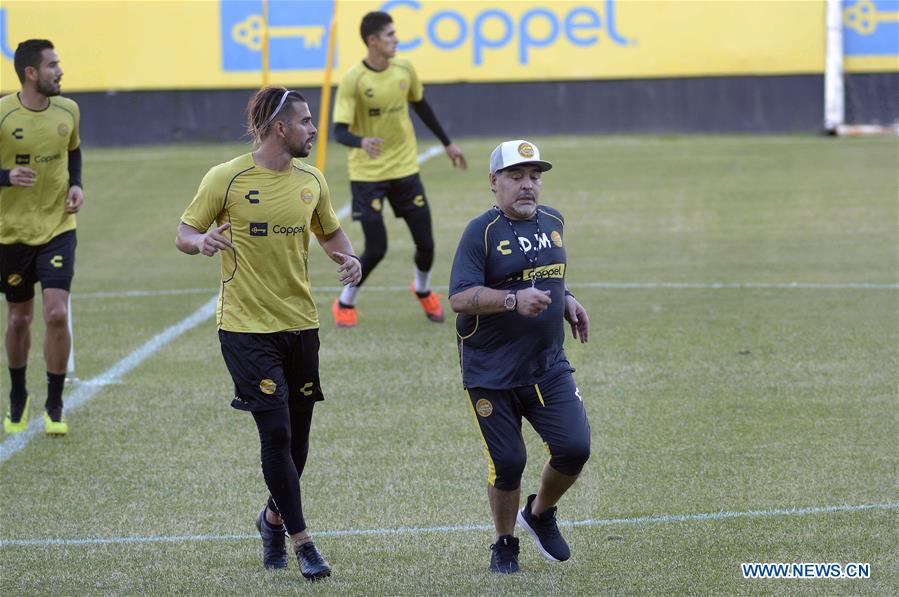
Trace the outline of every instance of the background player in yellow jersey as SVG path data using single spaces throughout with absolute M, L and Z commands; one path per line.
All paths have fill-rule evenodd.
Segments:
M 423 86 L 411 62 L 395 57 L 398 40 L 392 18 L 385 12 L 369 12 L 361 21 L 360 32 L 368 50 L 366 58 L 348 70 L 340 82 L 334 111 L 335 137 L 341 143 L 352 148 L 349 153 L 349 172 L 353 201 L 352 218 L 361 222 L 365 238 L 365 250 L 361 256 L 363 280 L 344 289 L 332 308 L 338 327 L 354 327 L 357 323 L 355 305 L 360 286 L 387 252 L 387 233 L 382 214 L 388 201 L 395 215 L 405 220 L 416 246 L 413 288 L 429 320 L 442 323 L 444 314 L 439 298 L 430 290 L 431 271 L 434 258 L 434 244 L 430 212 L 419 174 L 416 140 L 408 108 L 410 103 L 421 119 L 440 140 L 454 165 L 463 169 L 468 166 L 464 154 L 446 135 L 424 97 Z
M 294 158 L 307 157 L 317 132 L 305 98 L 297 92 L 271 86 L 256 93 L 247 107 L 249 131 L 259 145 L 257 150 L 212 168 L 205 176 L 196 195 L 182 216 L 177 235 L 177 247 L 185 253 L 211 256 L 221 251 L 221 287 L 216 316 L 222 353 L 236 388 L 232 407 L 252 413 L 260 436 L 262 471 L 271 496 L 255 522 L 262 538 L 264 567 L 274 569 L 288 567 L 284 531 L 290 535 L 304 578 L 315 579 L 330 575 L 330 567 L 311 541 L 303 515 L 299 480 L 306 461 L 314 402 L 324 400 L 318 373 L 319 323 L 306 266 L 311 232 L 328 256 L 339 264 L 338 275 L 343 284 L 357 283 L 361 277 L 361 265 L 333 210 L 328 186 L 320 171 Z
M 10 409 L 4 419 L 5 433 L 20 433 L 27 427 L 28 395 L 25 382 L 34 306 L 34 284 L 39 281 L 42 287 L 43 315 L 46 326 L 44 346 L 48 384 L 44 421 L 47 435 L 66 435 L 69 427 L 62 418 L 62 394 L 71 342 L 68 326 L 67 301 L 73 275 L 76 242 L 75 215 L 83 204 L 79 126 L 80 113 L 76 102 L 60 96 L 62 71 L 54 46 L 49 40 L 30 39 L 19 44 L 14 54 L 14 66 L 21 84 L 20 92 L 0 98 L 0 288 L 5 294 L 9 309 L 5 343 L 11 380 Z

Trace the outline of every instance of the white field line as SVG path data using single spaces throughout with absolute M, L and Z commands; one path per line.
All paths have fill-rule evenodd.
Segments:
M 606 289 L 610 290 L 627 289 L 700 289 L 716 290 L 721 289 L 798 289 L 802 290 L 883 289 L 899 289 L 899 283 L 804 283 L 800 282 L 780 283 L 749 283 L 731 282 L 707 283 L 668 282 L 574 282 L 567 285 L 572 289 Z M 73 294 L 74 299 L 89 299 L 176 296 L 208 293 L 209 288 L 188 288 L 186 289 L 111 291 Z M 366 285 L 364 290 L 374 292 L 408 292 L 408 286 L 382 286 Z M 329 292 L 341 291 L 342 287 L 331 287 L 322 286 L 316 287 L 316 291 Z M 446 292 L 447 286 L 434 286 L 435 290 Z
M 672 515 L 654 515 L 638 517 L 565 521 L 559 521 L 560 526 L 574 527 L 579 526 L 613 526 L 716 521 L 740 518 L 794 517 L 822 514 L 874 510 L 894 510 L 899 508 L 899 503 L 877 503 L 869 504 L 764 510 L 734 511 Z M 19 546 L 84 545 L 162 543 L 209 541 L 234 541 L 259 540 L 258 534 L 230 534 L 224 535 L 139 536 L 119 537 L 93 537 L 77 539 L 24 539 L 0 540 L 0 547 Z M 313 533 L 319 537 L 414 535 L 433 533 L 449 533 L 473 531 L 488 531 L 493 529 L 493 525 L 481 524 L 423 527 L 400 527 L 390 528 L 322 531 Z
M 138 366 L 145 360 L 179 336 L 193 328 L 214 315 L 217 297 L 214 297 L 191 315 L 177 324 L 167 328 L 98 376 L 80 383 L 65 399 L 64 412 L 68 414 L 90 400 L 106 385 L 121 383 L 120 378 Z M 42 418 L 38 417 L 31 420 L 24 432 L 7 437 L 0 446 L 0 465 L 11 457 L 26 447 L 32 438 L 40 433 L 43 425 Z M 125 294 L 105 292 L 91 294 L 77 295 L 81 298 L 98 298 L 177 295 L 203 293 L 208 293 L 209 289 L 188 289 L 169 291 L 126 291 Z M 418 162 L 422 163 L 442 151 L 441 147 L 435 145 L 418 156 Z M 337 216 L 342 219 L 349 214 L 350 205 L 343 207 Z
M 216 296 L 206 303 L 187 318 L 159 333 L 95 378 L 79 384 L 75 388 L 65 399 L 64 413 L 69 413 L 91 400 L 105 385 L 119 382 L 120 378 L 128 373 L 175 339 L 213 316 L 217 300 Z M 43 421 L 41 417 L 32 418 L 24 432 L 7 436 L 0 446 L 0 465 L 15 454 L 25 448 L 33 437 L 43 432 Z

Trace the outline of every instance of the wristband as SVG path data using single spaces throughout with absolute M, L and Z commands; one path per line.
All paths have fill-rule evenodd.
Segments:
M 566 288 L 564 292 L 564 295 L 567 297 L 571 296 L 569 297 L 575 298 L 575 300 L 577 300 L 571 292 Z
M 351 254 L 347 256 L 356 259 L 360 264 L 361 266 L 361 260 L 358 256 L 354 254 Z

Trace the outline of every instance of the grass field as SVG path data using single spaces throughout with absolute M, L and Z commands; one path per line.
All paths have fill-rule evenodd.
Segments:
M 899 588 L 897 466 L 899 335 L 896 138 L 724 137 L 563 137 L 534 139 L 555 167 L 544 179 L 543 199 L 567 217 L 568 282 L 591 316 L 590 344 L 566 343 L 593 428 L 593 457 L 559 509 L 574 556 L 567 564 L 549 564 L 523 536 L 520 576 L 499 578 L 487 573 L 491 533 L 483 449 L 462 391 L 452 325 L 429 324 L 410 293 L 412 243 L 401 222 L 389 218 L 390 252 L 360 295 L 360 327 L 337 331 L 328 310 L 338 286 L 333 264 L 312 248 L 312 277 L 322 321 L 322 379 L 327 400 L 316 408 L 310 458 L 303 480 L 305 516 L 321 550 L 334 566 L 334 577 L 313 587 L 303 581 L 294 562 L 286 573 L 263 572 L 253 521 L 265 497 L 253 420 L 228 406 L 232 391 L 210 316 L 170 342 L 149 344 L 140 363 L 120 361 L 209 302 L 217 289 L 218 261 L 180 254 L 172 243 L 179 217 L 207 168 L 245 150 L 238 146 L 166 147 L 85 151 L 86 206 L 79 216 L 79 242 L 73 303 L 78 383 L 66 392 L 84 402 L 67 415 L 73 431 L 66 440 L 51 440 L 39 433 L 0 464 L 0 584 L 3 594 L 659 594 L 895 594 Z M 454 173 L 442 154 L 422 166 L 439 244 L 434 284 L 446 286 L 455 243 L 468 220 L 493 204 L 486 180 L 487 157 L 499 139 L 463 140 L 472 169 Z M 744 580 L 740 562 L 868 562 L 872 577 L 861 580 Z M 36 404 L 45 400 L 40 322 L 35 324 L 28 380 Z M 337 208 L 348 202 L 344 150 L 333 147 L 327 173 Z M 533 492 L 544 456 L 538 437 L 525 425 L 530 456 L 522 490 Z M 347 230 L 361 252 L 361 231 L 347 219 Z M 9 388 L 2 371 L 3 401 Z

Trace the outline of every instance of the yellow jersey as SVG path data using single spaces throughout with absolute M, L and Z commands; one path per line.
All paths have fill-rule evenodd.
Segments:
M 381 137 L 384 141 L 382 154 L 372 159 L 363 148 L 352 148 L 349 152 L 349 176 L 352 181 L 368 182 L 398 179 L 418 172 L 417 145 L 414 130 L 409 114 L 408 102 L 418 102 L 423 98 L 424 88 L 412 64 L 407 60 L 394 58 L 384 71 L 375 71 L 361 62 L 349 69 L 340 82 L 335 103 L 333 122 L 347 124 L 351 133 L 361 137 Z
M 318 314 L 312 297 L 307 265 L 310 234 L 327 235 L 339 230 L 340 224 L 331 205 L 329 188 L 320 170 L 294 159 L 288 171 L 279 172 L 257 166 L 252 155 L 248 153 L 211 169 L 203 179 L 194 198 L 182 215 L 182 222 L 202 232 L 230 221 L 231 228 L 225 232 L 234 246 L 221 252 L 221 286 L 217 309 L 217 322 L 220 329 L 233 332 L 260 333 L 319 328 Z
M 17 93 L 0 98 L 0 168 L 10 170 L 19 166 L 28 167 L 37 172 L 36 183 L 31 187 L 0 186 L 0 243 L 7 244 L 19 243 L 35 246 L 45 244 L 55 237 L 76 227 L 75 215 L 65 212 L 65 202 L 69 187 L 68 152 L 77 149 L 80 144 L 79 128 L 80 112 L 75 101 L 60 96 L 50 97 L 48 108 L 38 111 L 30 110 L 23 105 Z

